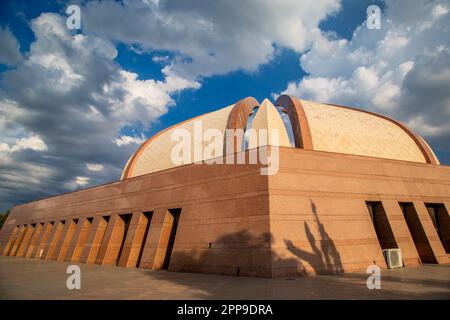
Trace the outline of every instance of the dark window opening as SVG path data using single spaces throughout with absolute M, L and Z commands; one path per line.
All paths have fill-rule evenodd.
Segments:
M 180 208 L 176 209 L 170 209 L 169 212 L 172 216 L 173 219 L 170 234 L 169 240 L 162 268 L 167 270 L 169 267 L 171 257 L 175 241 L 177 228 L 181 212 Z
M 375 231 L 381 248 L 384 249 L 393 249 L 398 248 L 398 246 L 395 239 L 389 222 L 386 215 L 385 211 L 381 202 L 366 202 L 370 217 L 374 226 Z
M 142 258 L 145 247 L 146 242 L 151 223 L 153 212 L 145 212 L 143 213 L 146 219 L 146 225 L 139 252 L 138 258 L 136 262 L 136 266 L 139 266 Z
M 120 247 L 117 257 L 117 259 L 116 263 L 118 263 L 120 259 L 123 249 L 126 239 L 130 223 L 132 215 L 133 214 L 121 214 L 123 215 L 119 215 L 119 219 L 121 219 L 123 224 L 124 224 L 124 230 L 122 236 Z
M 427 263 L 437 263 L 437 262 L 421 222 L 413 204 L 414 203 L 404 202 L 399 203 L 401 208 L 402 212 L 416 248 L 420 258 L 422 262 Z
M 425 205 L 430 216 L 439 238 L 446 252 L 446 253 L 450 253 L 450 220 L 449 215 L 444 205 L 445 204 L 427 203 Z

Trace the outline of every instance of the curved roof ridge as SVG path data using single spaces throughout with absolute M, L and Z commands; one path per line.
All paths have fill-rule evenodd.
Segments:
M 384 115 L 370 111 L 353 107 L 335 104 L 316 102 L 315 103 L 338 107 L 355 111 L 363 112 L 383 119 L 389 121 L 393 123 L 399 127 L 410 136 L 410 137 L 416 144 L 422 153 L 427 163 L 432 164 L 439 164 L 439 161 L 432 150 L 426 142 L 425 139 L 420 136 L 413 131 L 407 126 L 401 122 Z
M 164 129 L 156 133 L 145 141 L 139 147 L 128 161 L 124 169 L 121 179 L 125 179 L 129 177 L 136 162 L 138 158 L 149 144 L 155 140 L 164 133 L 167 132 L 184 124 L 209 114 L 213 113 L 234 105 L 232 105 L 213 111 L 203 114 L 194 117 L 175 124 Z
M 381 158 L 439 165 L 439 161 L 433 151 L 424 139 L 402 123 L 387 116 L 370 111 L 342 105 L 303 100 L 283 94 L 272 104 L 269 100 L 265 99 L 262 105 L 277 106 L 288 115 L 292 128 L 296 148 L 376 157 Z M 195 120 L 202 121 L 204 131 L 208 128 L 216 128 L 222 130 L 225 136 L 227 129 L 246 129 L 249 117 L 255 108 L 260 106 L 259 102 L 253 97 L 246 97 L 233 104 L 223 108 L 194 117 L 173 125 L 158 132 L 143 143 L 130 158 L 124 168 L 121 179 L 125 179 L 138 175 L 162 170 L 176 165 L 170 161 L 169 147 L 170 139 L 166 133 L 178 127 L 182 127 L 190 131 L 195 127 Z M 268 124 L 277 122 L 273 117 L 275 113 L 266 111 L 265 116 L 260 109 L 255 117 Z M 234 152 L 241 151 L 244 143 L 235 135 Z M 223 149 L 223 155 L 227 154 L 228 150 Z M 277 110 L 276 116 L 281 118 Z
M 200 119 L 213 114 L 221 111 L 228 108 L 232 107 L 232 109 L 228 115 L 226 119 L 227 128 L 230 123 L 233 123 L 233 121 L 230 122 L 230 117 L 237 124 L 244 120 L 244 129 L 246 124 L 248 116 L 248 114 L 246 118 L 241 116 L 247 112 L 245 111 L 251 107 L 251 111 L 255 106 L 259 106 L 257 100 L 252 97 L 249 97 L 242 99 L 235 103 L 217 110 L 200 115 L 183 121 L 166 128 L 158 132 L 149 138 L 143 143 L 139 147 L 128 161 L 124 168 L 121 179 L 126 179 L 133 176 L 134 169 L 141 156 L 147 148 L 163 134 L 183 125 L 190 123 L 196 119 Z

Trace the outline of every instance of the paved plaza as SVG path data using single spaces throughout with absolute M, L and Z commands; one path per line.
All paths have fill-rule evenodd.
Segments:
M 367 275 L 363 273 L 352 273 L 336 276 L 317 276 L 293 278 L 272 279 L 169 272 L 165 271 L 151 271 L 142 269 L 80 264 L 81 272 L 81 290 L 70 290 L 66 288 L 66 280 L 70 275 L 65 272 L 70 263 L 10 257 L 0 257 L 0 299 L 450 299 L 450 265 L 425 265 L 421 267 L 383 270 L 380 290 L 368 290 L 366 286 Z

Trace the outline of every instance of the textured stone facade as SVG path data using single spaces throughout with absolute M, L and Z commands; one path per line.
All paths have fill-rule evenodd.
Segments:
M 433 163 L 430 159 L 431 149 L 426 152 L 405 130 L 386 120 L 375 121 L 369 126 L 355 125 L 352 130 L 320 127 L 316 122 L 319 118 L 307 103 L 290 97 L 277 100 L 287 102 L 284 107 L 290 118 L 310 121 L 310 130 L 301 130 L 301 124 L 293 127 L 296 148 L 281 146 L 279 150 L 279 169 L 276 175 L 260 175 L 261 164 L 191 164 L 146 172 L 152 156 L 132 157 L 125 169 L 134 163 L 133 176 L 111 183 L 14 207 L 0 233 L 0 251 L 2 255 L 83 263 L 91 263 L 176 271 L 213 273 L 231 275 L 277 277 L 326 273 L 331 274 L 366 269 L 371 263 L 387 268 L 381 249 L 401 248 L 404 267 L 417 266 L 423 263 L 447 263 L 450 244 L 450 167 Z M 412 161 L 376 157 L 376 144 L 366 148 L 360 146 L 364 141 L 373 142 L 370 135 L 387 123 L 391 123 L 380 136 L 398 134 L 398 138 L 386 143 L 401 144 L 408 151 L 400 154 Z M 221 110 L 233 119 L 219 122 L 227 128 L 243 126 L 254 106 L 254 100 L 250 99 Z M 276 110 L 272 105 L 267 105 L 257 122 L 258 126 L 280 127 L 282 122 L 266 118 Z M 325 136 L 336 137 L 337 133 L 350 137 L 348 143 L 329 151 Z M 359 118 L 361 112 L 351 110 L 340 123 Z M 364 114 L 362 123 L 376 116 Z M 369 154 L 357 155 L 365 149 Z M 358 131 L 363 139 L 356 138 Z

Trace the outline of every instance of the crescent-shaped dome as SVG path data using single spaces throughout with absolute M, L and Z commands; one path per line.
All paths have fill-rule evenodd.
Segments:
M 172 133 L 177 129 L 185 129 L 194 137 L 194 122 L 199 120 L 202 124 L 202 128 L 203 132 L 209 129 L 217 129 L 224 133 L 226 128 L 228 117 L 234 105 L 232 105 L 222 109 L 182 122 L 166 129 L 158 133 L 146 141 L 145 141 L 128 162 L 122 175 L 122 179 L 138 176 L 171 168 L 176 166 L 171 159 L 172 146 L 176 143 L 171 140 Z M 222 156 L 221 152 L 215 156 Z
M 341 106 L 313 102 L 304 100 L 300 100 L 305 112 L 311 133 L 312 141 L 314 150 L 366 156 L 425 163 L 439 163 L 431 148 L 426 144 L 425 140 L 400 123 L 387 117 L 357 109 Z
M 183 129 L 194 137 L 195 123 L 201 123 L 201 129 L 203 134 L 209 129 L 214 129 L 224 136 L 226 129 L 245 129 L 250 115 L 254 116 L 253 124 L 249 122 L 255 130 L 266 129 L 270 130 L 275 129 L 280 130 L 279 146 L 301 148 L 312 150 L 415 162 L 422 163 L 439 164 L 439 161 L 424 139 L 399 122 L 381 115 L 358 109 L 303 100 L 283 95 L 277 99 L 276 106 L 283 112 L 288 115 L 293 133 L 294 144 L 289 143 L 286 129 L 276 108 L 266 99 L 261 105 L 253 98 L 245 98 L 234 104 L 210 113 L 205 114 L 185 121 L 163 130 L 144 142 L 130 158 L 124 168 L 121 179 L 126 179 L 179 166 L 172 161 L 172 150 L 175 142 L 170 139 L 176 129 Z M 235 141 L 235 151 L 243 149 L 244 141 Z M 221 157 L 225 153 L 221 150 L 209 158 Z M 202 141 L 202 149 L 210 144 L 210 141 Z M 194 155 L 194 147 L 192 143 L 190 154 Z M 209 160 L 202 154 L 202 160 Z M 250 148 L 257 145 L 250 143 Z M 255 116 L 252 110 L 257 110 Z

